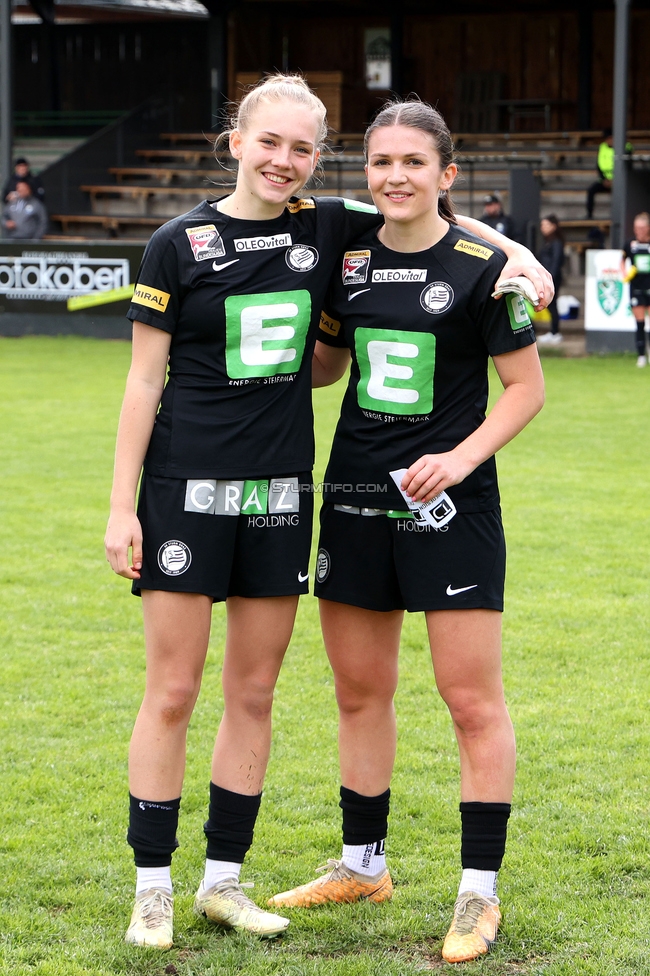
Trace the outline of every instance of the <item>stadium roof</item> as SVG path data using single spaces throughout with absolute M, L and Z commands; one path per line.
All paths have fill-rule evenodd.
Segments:
M 50 20 L 49 11 L 53 12 L 54 21 L 58 23 L 83 23 L 108 20 L 138 20 L 179 18 L 202 19 L 209 17 L 208 12 L 199 0 L 54 0 L 44 5 L 38 2 L 33 4 L 28 0 L 12 0 L 12 23 L 17 24 L 39 23 L 43 20 Z

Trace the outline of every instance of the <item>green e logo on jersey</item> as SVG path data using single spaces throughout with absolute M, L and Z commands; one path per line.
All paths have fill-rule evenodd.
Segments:
M 435 365 L 436 341 L 435 336 L 429 333 L 359 328 L 355 332 L 355 349 L 361 377 L 357 389 L 357 398 L 360 407 L 392 414 L 412 415 L 429 413 L 433 406 L 433 380 Z
M 505 299 L 511 326 L 514 331 L 527 327 L 531 325 L 531 321 L 528 309 L 527 303 L 523 297 L 515 293 L 505 294 Z
M 311 297 L 307 289 L 254 295 L 230 296 L 225 300 L 226 330 L 226 368 L 229 377 L 235 379 L 270 376 L 285 373 L 294 373 L 298 371 L 302 361 L 307 333 L 311 316 Z

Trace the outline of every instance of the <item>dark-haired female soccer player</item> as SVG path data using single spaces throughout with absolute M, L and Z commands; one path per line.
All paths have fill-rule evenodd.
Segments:
M 173 943 L 173 907 L 171 873 L 185 763 L 186 732 L 201 683 L 214 601 L 227 601 L 227 634 L 223 672 L 224 710 L 215 745 L 211 775 L 205 872 L 196 897 L 196 909 L 216 923 L 271 937 L 285 930 L 288 920 L 256 906 L 239 884 L 241 865 L 252 841 L 270 749 L 273 690 L 292 630 L 299 594 L 306 592 L 311 520 L 310 476 L 313 460 L 311 361 L 323 301 L 341 244 L 381 221 L 373 207 L 335 198 L 299 199 L 295 196 L 313 174 L 327 130 L 324 106 L 300 77 L 277 75 L 256 86 L 239 104 L 229 144 L 239 167 L 235 192 L 219 201 L 203 203 L 157 230 L 146 249 L 129 314 L 134 323 L 132 361 L 120 420 L 106 549 L 113 570 L 132 581 L 134 592 L 142 596 L 147 663 L 145 696 L 134 727 L 129 758 L 130 808 L 128 839 L 134 851 L 137 874 L 135 903 L 126 941 L 166 948 Z M 551 293 L 544 270 L 533 263 L 527 269 L 546 305 Z M 137 515 L 134 494 L 144 465 Z
M 394 706 L 400 634 L 404 610 L 425 612 L 437 688 L 450 711 L 460 751 L 462 876 L 453 921 L 443 946 L 443 958 L 454 963 L 480 956 L 495 939 L 500 918 L 495 880 L 504 852 L 515 770 L 515 740 L 502 689 L 501 641 L 505 556 L 494 455 L 533 418 L 543 405 L 543 381 L 532 325 L 523 299 L 514 293 L 497 302 L 490 297 L 504 264 L 504 253 L 458 226 L 447 194 L 457 174 L 449 132 L 440 114 L 425 103 L 414 101 L 386 106 L 366 134 L 367 175 L 374 202 L 385 218 L 384 226 L 359 236 L 342 256 L 325 305 L 314 370 L 317 385 L 340 377 L 352 355 L 351 374 L 327 469 L 316 584 L 325 642 L 334 673 L 340 716 L 341 805 L 343 812 L 343 855 L 323 877 L 271 899 L 272 906 L 308 906 L 330 901 L 387 900 L 393 891 L 384 851 L 396 738 Z M 488 357 L 492 357 L 504 390 L 486 419 Z M 409 510 L 398 484 L 413 504 L 436 499 L 429 513 Z M 337 490 L 352 483 L 356 493 Z

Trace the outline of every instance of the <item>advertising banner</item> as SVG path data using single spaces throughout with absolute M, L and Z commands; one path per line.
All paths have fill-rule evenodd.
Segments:
M 15 336 L 26 334 L 76 334 L 110 338 L 128 338 L 131 333 L 131 325 L 125 318 L 145 244 L 125 242 L 65 242 L 59 247 L 52 241 L 31 242 L 2 240 L 0 244 L 0 335 Z
M 629 285 L 623 281 L 622 260 L 623 254 L 619 249 L 586 250 L 585 315 L 586 347 L 588 352 L 634 351 L 635 320 L 631 311 Z

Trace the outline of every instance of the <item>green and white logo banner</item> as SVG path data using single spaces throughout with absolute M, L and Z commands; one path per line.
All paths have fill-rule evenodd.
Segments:
M 429 413 L 433 406 L 433 382 L 435 366 L 436 340 L 432 334 L 406 331 L 360 328 L 355 331 L 355 347 L 360 373 L 357 396 L 360 407 L 371 410 L 400 415 L 421 415 Z
M 586 250 L 585 308 L 585 329 L 589 331 L 634 332 L 636 328 L 630 305 L 630 294 L 629 285 L 623 281 L 622 266 L 623 252 L 614 248 L 602 250 Z

